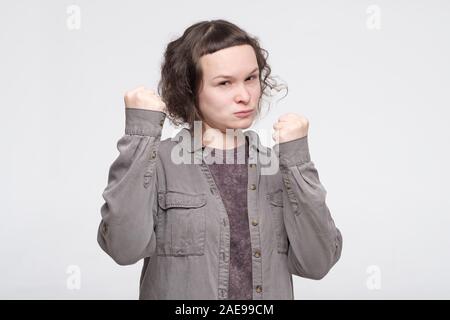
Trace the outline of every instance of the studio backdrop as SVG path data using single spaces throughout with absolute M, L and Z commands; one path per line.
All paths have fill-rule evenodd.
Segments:
M 444 0 L 306 1 L 140 1 L 114 2 L 101 0 L 39 1 L 4 1 L 0 13 L 0 72 L 2 135 L 1 164 L 0 299 L 137 299 L 142 261 L 126 266 L 117 265 L 97 244 L 97 235 L 109 167 L 119 154 L 116 143 L 125 130 L 124 92 L 140 85 L 155 89 L 161 76 L 160 66 L 167 43 L 179 37 L 187 26 L 202 20 L 225 19 L 238 25 L 256 37 L 268 52 L 273 75 L 289 89 L 273 96 L 269 111 L 251 128 L 261 134 L 263 144 L 271 148 L 274 144 L 269 133 L 278 116 L 291 112 L 304 115 L 310 122 L 308 138 L 311 157 L 327 192 L 327 206 L 344 238 L 341 259 L 320 281 L 293 276 L 294 299 L 450 299 L 450 202 L 449 198 L 450 82 L 450 3 Z M 180 129 L 165 121 L 161 139 L 174 137 Z

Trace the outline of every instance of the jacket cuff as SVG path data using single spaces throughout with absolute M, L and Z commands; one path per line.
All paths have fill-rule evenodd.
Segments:
M 166 115 L 165 113 L 161 111 L 141 109 L 137 108 L 125 108 L 125 134 L 136 135 L 157 136 L 161 134 L 161 133 Z
M 308 141 L 308 136 L 304 136 L 304 137 L 293 140 L 287 142 L 283 142 L 274 146 L 275 152 L 279 158 L 279 162 L 281 166 L 289 167 L 302 164 L 311 161 L 309 150 Z

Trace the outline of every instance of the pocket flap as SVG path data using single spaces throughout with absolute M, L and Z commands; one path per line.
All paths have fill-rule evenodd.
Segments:
M 267 197 L 272 205 L 282 207 L 283 205 L 283 190 L 279 189 L 277 191 L 267 194 Z
M 205 194 L 189 194 L 180 192 L 172 191 L 165 192 L 158 192 L 158 202 L 161 208 L 166 209 L 174 207 L 194 208 L 203 207 L 206 203 L 206 198 Z

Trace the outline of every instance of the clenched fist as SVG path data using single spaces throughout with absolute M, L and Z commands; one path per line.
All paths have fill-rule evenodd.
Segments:
M 156 111 L 161 111 L 166 113 L 166 105 L 158 95 L 151 89 L 146 89 L 143 85 L 126 92 L 124 96 L 124 100 L 126 108 L 136 108 L 149 110 Z
M 273 125 L 275 131 L 272 136 L 273 140 L 277 143 L 281 143 L 286 142 L 307 136 L 309 127 L 309 122 L 304 116 L 293 113 L 288 113 L 279 117 L 278 121 Z

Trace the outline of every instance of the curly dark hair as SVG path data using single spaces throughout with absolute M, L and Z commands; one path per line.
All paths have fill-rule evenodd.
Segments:
M 201 86 L 203 75 L 199 60 L 203 55 L 213 53 L 219 50 L 234 46 L 247 44 L 253 47 L 259 68 L 259 78 L 262 93 L 258 103 L 257 114 L 261 115 L 261 99 L 263 95 L 271 97 L 270 90 L 274 89 L 278 92 L 284 87 L 287 91 L 287 86 L 280 86 L 271 75 L 271 69 L 267 62 L 268 52 L 260 46 L 258 37 L 253 37 L 234 24 L 225 20 L 202 21 L 189 26 L 181 37 L 168 43 L 161 66 L 161 78 L 158 84 L 158 93 L 166 105 L 167 118 L 177 127 L 184 124 L 188 124 L 188 129 L 192 131 L 194 121 L 203 119 L 198 106 L 198 91 Z

